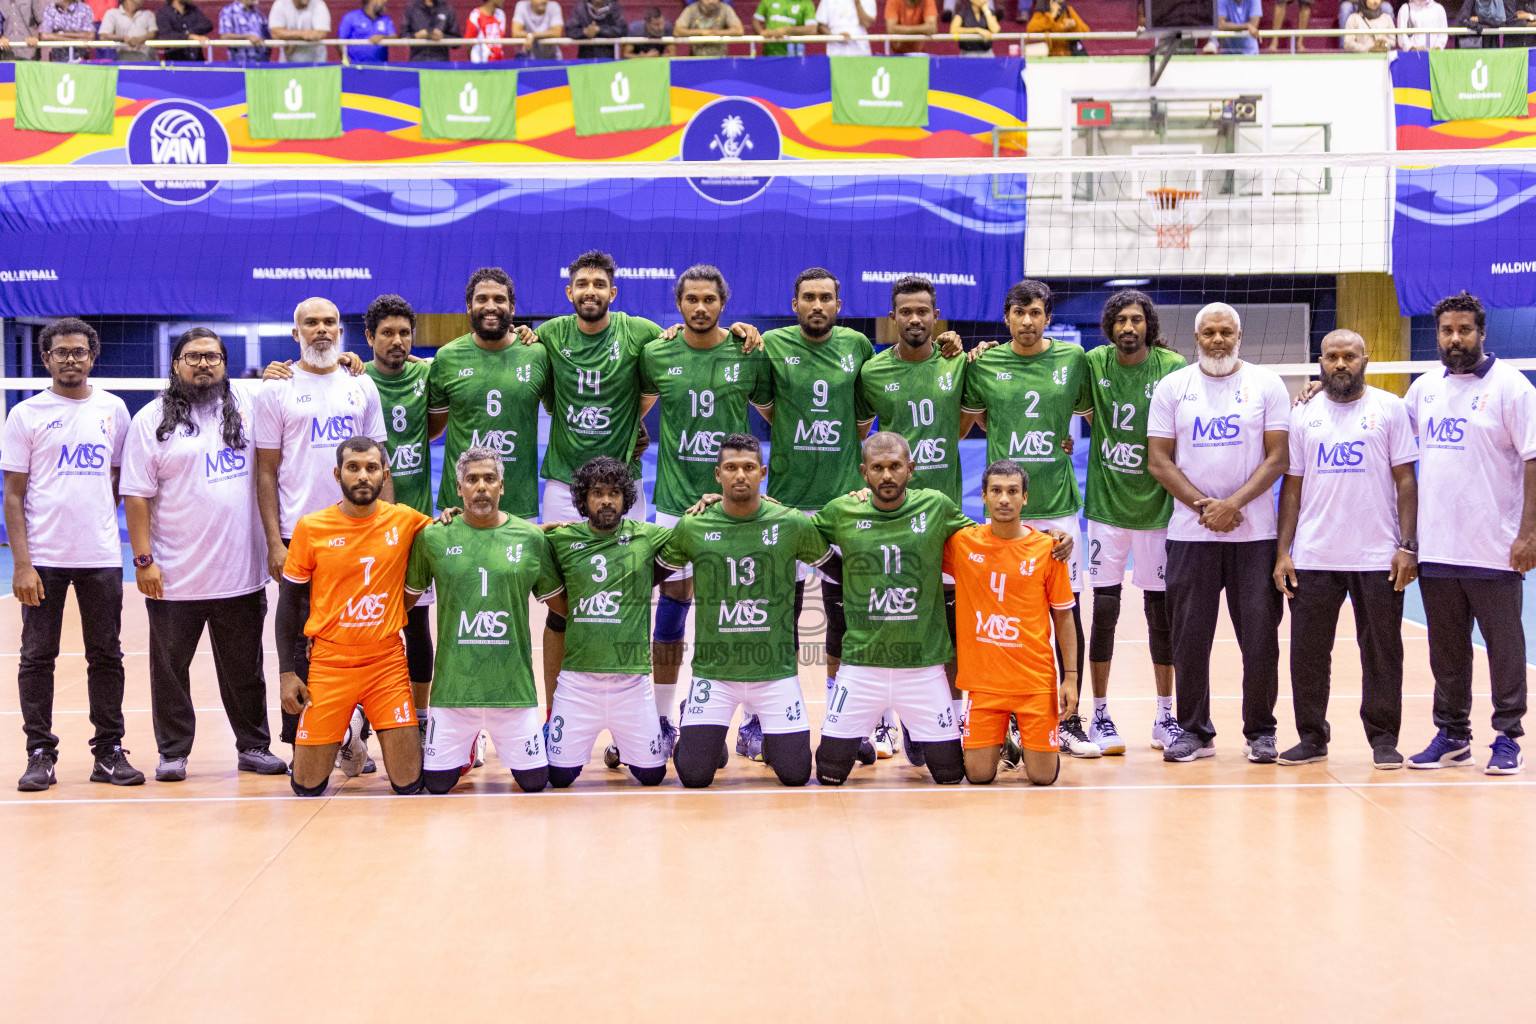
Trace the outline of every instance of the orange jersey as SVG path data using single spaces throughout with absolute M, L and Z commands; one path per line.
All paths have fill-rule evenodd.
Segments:
M 959 530 L 947 540 L 942 569 L 956 580 L 956 629 L 959 689 L 1004 694 L 1055 693 L 1057 678 L 1050 609 L 1068 609 L 1075 603 L 1067 564 L 1052 557 L 1053 540 L 1049 535 L 1025 526 L 1024 536 L 1010 541 L 994 535 L 989 524 Z
M 366 518 L 351 518 L 337 504 L 302 517 L 295 527 L 282 574 L 292 582 L 311 584 L 310 613 L 303 632 L 342 645 L 376 644 L 398 633 L 405 626 L 406 614 L 403 604 L 404 581 L 413 539 L 433 520 L 408 506 L 380 501 L 374 514 Z

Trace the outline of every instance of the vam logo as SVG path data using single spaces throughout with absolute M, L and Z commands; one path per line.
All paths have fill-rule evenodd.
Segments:
M 102 469 L 107 463 L 107 446 L 99 444 L 80 444 L 73 446 L 66 444 L 61 446 L 61 453 L 55 469 L 71 467 L 77 470 Z
M 736 602 L 721 602 L 717 625 L 721 627 L 730 626 L 743 627 L 760 626 L 766 624 L 768 617 L 767 598 L 737 600 Z
M 76 85 L 69 73 L 64 73 L 56 88 L 56 97 L 59 104 L 65 107 L 72 107 L 75 97 Z
M 735 383 L 739 382 L 740 376 L 740 364 L 736 363 L 722 372 L 722 380 L 727 383 Z
M 1127 442 L 1112 443 L 1106 438 L 1101 441 L 1101 457 L 1106 464 L 1123 469 L 1140 469 L 1144 461 L 1144 446 Z
M 1317 467 L 1329 466 L 1341 468 L 1360 466 L 1364 462 L 1363 451 L 1365 441 L 1356 441 L 1352 442 L 1331 444 L 1324 442 L 1319 443 L 1317 455 Z
M 400 472 L 414 470 L 420 468 L 424 461 L 421 451 L 422 446 L 420 442 L 399 445 L 390 453 L 389 464 L 392 472 Z
M 839 364 L 843 371 L 849 373 L 855 373 L 858 368 L 853 354 L 850 353 L 840 356 Z
M 840 420 L 816 420 L 808 423 L 802 419 L 797 423 L 793 444 L 808 443 L 812 445 L 821 445 L 832 446 L 840 444 Z
M 883 616 L 909 615 L 915 612 L 916 587 L 889 587 L 882 590 L 870 589 L 868 613 L 872 618 L 878 613 Z
M 713 458 L 718 455 L 720 442 L 725 434 L 721 431 L 697 431 L 690 437 L 687 431 L 683 430 L 680 435 L 678 454 Z
M 226 447 L 215 453 L 205 454 L 205 477 L 210 478 L 234 473 L 246 469 L 246 455 L 240 450 L 231 449 Z
M 1016 455 L 1031 458 L 1054 457 L 1055 450 L 1054 431 L 1027 431 L 1022 438 L 1015 432 L 1010 433 L 1008 456 L 1012 457 Z
M 566 422 L 576 429 L 582 431 L 605 431 L 609 429 L 611 407 L 578 407 L 568 404 Z
M 1433 417 L 1429 417 L 1426 423 L 1426 436 L 1431 440 L 1443 443 L 1452 443 L 1461 442 L 1464 438 L 1464 427 L 1467 422 L 1466 418 L 1448 417 L 1441 417 L 1438 421 Z
M 350 438 L 356 434 L 354 417 L 350 414 L 322 418 L 318 417 L 312 418 L 311 442 L 323 442 L 329 444 L 335 444 Z
M 363 595 L 355 599 L 348 599 L 346 609 L 346 617 L 355 622 L 371 622 L 382 618 L 387 607 L 388 592 Z
M 616 617 L 619 613 L 620 608 L 619 603 L 622 597 L 622 590 L 612 590 L 610 591 L 601 591 L 579 601 L 577 613 L 583 616 Z
M 937 382 L 938 388 L 942 391 L 949 391 L 953 390 L 954 384 L 954 376 L 953 371 L 948 371 L 938 377 Z
M 976 637 L 992 641 L 1013 641 L 1020 638 L 1019 619 L 995 613 L 984 616 L 979 609 L 976 613 Z
M 924 438 L 919 440 L 912 450 L 912 456 L 915 463 L 921 465 L 942 464 L 946 459 L 945 439 L 939 438 Z
M 1241 427 L 1238 413 L 1220 417 L 1215 417 L 1205 422 L 1197 416 L 1194 423 L 1193 440 L 1197 442 L 1203 439 L 1210 441 L 1233 440 L 1240 437 Z
M 1026 560 L 1022 560 L 1019 567 L 1019 571 L 1021 575 L 1032 576 L 1035 570 L 1037 558 L 1030 558 Z
M 387 546 L 397 546 L 399 542 L 399 532 L 398 527 L 393 527 L 385 532 L 384 537 Z
M 473 430 L 469 447 L 487 447 L 497 452 L 504 459 L 511 457 L 515 452 L 517 432 L 512 430 L 489 430 L 483 434 L 478 430 Z
M 223 125 L 205 106 L 186 100 L 159 100 L 140 111 L 129 127 L 125 144 L 129 164 L 192 170 L 200 166 L 228 164 L 230 155 L 229 137 Z M 174 205 L 187 205 L 201 201 L 220 186 L 218 180 L 197 178 L 146 178 L 139 183 L 143 189 L 160 201 Z
M 506 617 L 509 613 L 505 611 L 478 611 L 472 618 L 467 611 L 461 611 L 458 635 L 461 639 L 466 637 L 479 639 L 504 637 L 507 632 Z

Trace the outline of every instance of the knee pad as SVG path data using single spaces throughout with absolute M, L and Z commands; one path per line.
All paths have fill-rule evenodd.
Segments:
M 434 795 L 444 795 L 452 790 L 461 777 L 461 768 L 442 770 L 423 770 L 422 777 L 426 791 Z
M 666 776 L 666 764 L 648 768 L 638 768 L 630 765 L 630 770 L 633 777 L 643 785 L 648 787 L 659 785 Z
M 398 795 L 415 795 L 421 793 L 425 786 L 425 773 L 418 774 L 418 778 L 411 783 L 402 786 L 397 784 L 391 779 L 391 786 L 394 792 Z
M 1121 608 L 1122 584 L 1093 588 L 1093 608 L 1089 657 L 1090 662 L 1105 663 L 1112 661 L 1115 633 Z
M 850 774 L 861 742 L 859 738 L 844 739 L 823 736 L 815 754 L 817 780 L 823 785 L 836 786 L 843 784 Z
M 1150 654 L 1153 665 L 1172 665 L 1173 661 L 1170 624 L 1168 618 L 1166 596 L 1164 592 L 1149 591 L 1144 593 L 1144 606 L 1148 629 Z
M 548 786 L 550 779 L 550 770 L 546 765 L 530 769 L 510 769 L 515 782 L 521 791 L 527 793 L 533 793 L 540 792 Z
M 846 630 L 846 619 L 844 609 L 844 593 L 842 585 L 822 581 L 823 600 L 827 621 L 826 653 L 830 657 L 841 658 L 843 641 Z
M 806 586 L 806 580 L 797 580 L 795 584 L 795 593 L 793 605 L 793 621 L 795 645 L 798 652 L 800 642 L 799 621 L 803 609 Z
M 809 730 L 787 734 L 763 734 L 763 757 L 783 785 L 793 787 L 806 786 L 812 771 L 812 756 L 809 739 Z
M 719 766 L 720 754 L 724 747 L 728 727 L 713 725 L 689 725 L 682 727 L 674 753 L 674 762 L 677 774 L 683 786 L 687 788 L 704 788 L 711 784 Z
M 921 743 L 927 766 L 935 782 L 942 785 L 958 784 L 965 777 L 963 748 L 959 739 L 943 741 Z
M 957 642 L 956 608 L 956 592 L 952 589 L 946 589 L 945 596 L 945 614 L 947 630 L 952 643 Z
M 686 619 L 692 600 L 680 601 L 662 593 L 659 598 L 656 607 L 653 640 L 659 643 L 674 643 L 684 640 Z
M 329 780 L 329 776 L 315 787 L 304 787 L 297 782 L 296 776 L 290 776 L 290 781 L 293 792 L 297 795 L 303 797 L 318 797 L 322 795 L 327 787 Z
M 418 606 L 408 612 L 404 634 L 409 678 L 414 683 L 429 683 L 432 677 L 434 653 L 429 624 L 430 607 Z
M 567 768 L 549 765 L 549 783 L 553 788 L 562 789 L 569 787 L 582 772 L 582 767 Z
M 567 628 L 567 622 L 566 618 L 551 611 L 547 613 L 546 623 L 546 627 L 553 632 L 564 634 Z

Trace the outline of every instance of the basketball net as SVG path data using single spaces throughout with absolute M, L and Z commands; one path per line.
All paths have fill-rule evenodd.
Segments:
M 1188 249 L 1190 245 L 1190 236 L 1194 226 L 1189 223 L 1188 215 L 1190 211 L 1185 204 L 1200 197 L 1200 191 L 1169 188 L 1159 188 L 1147 191 L 1148 201 L 1152 208 L 1153 223 L 1156 229 L 1156 244 L 1158 248 L 1175 248 Z

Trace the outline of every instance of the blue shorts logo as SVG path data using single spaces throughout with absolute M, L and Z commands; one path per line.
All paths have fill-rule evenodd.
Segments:
M 218 188 L 219 181 L 194 176 L 197 166 L 224 165 L 230 163 L 231 147 L 225 127 L 206 107 L 186 100 L 170 99 L 152 103 L 137 114 L 128 131 L 126 148 L 129 164 L 162 166 L 177 176 L 142 180 L 142 187 L 151 195 L 168 204 L 185 205 L 199 202 Z
M 772 182 L 772 176 L 752 174 L 742 163 L 780 160 L 782 143 L 779 127 L 767 107 L 754 99 L 726 97 L 711 101 L 698 110 L 684 129 L 681 144 L 681 158 L 688 161 L 715 161 L 721 165 L 719 173 L 704 177 L 688 177 L 689 185 L 706 200 L 723 205 L 738 205 L 749 202 L 764 193 Z

